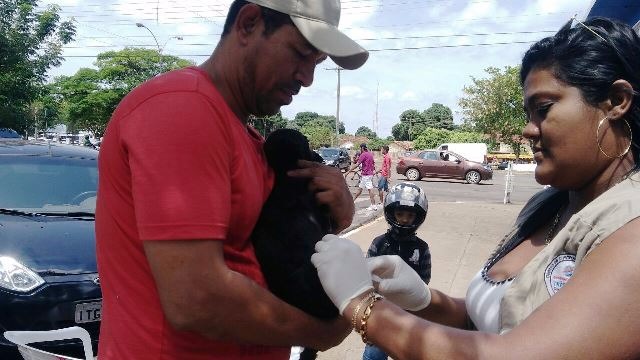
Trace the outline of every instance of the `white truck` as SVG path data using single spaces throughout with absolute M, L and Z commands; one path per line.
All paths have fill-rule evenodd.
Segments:
M 471 161 L 482 163 L 487 163 L 487 145 L 484 143 L 444 143 L 437 147 L 437 150 L 446 150 L 451 151 L 460 155 Z

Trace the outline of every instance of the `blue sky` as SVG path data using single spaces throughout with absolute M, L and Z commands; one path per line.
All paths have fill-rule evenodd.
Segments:
M 408 109 L 424 110 L 434 103 L 444 104 L 453 110 L 456 124 L 462 121 L 458 104 L 463 87 L 471 84 L 471 77 L 483 78 L 488 66 L 501 67 L 518 64 L 524 52 L 535 41 L 552 34 L 574 15 L 581 19 L 588 13 L 594 0 L 342 0 L 341 29 L 371 52 L 369 61 L 359 70 L 341 72 L 340 120 L 344 122 L 348 133 L 354 133 L 361 125 L 374 129 L 380 137 L 389 136 L 401 113 Z M 75 18 L 77 30 L 76 40 L 64 48 L 65 63 L 49 72 L 51 76 L 74 74 L 80 67 L 92 67 L 98 53 L 111 50 L 120 50 L 127 46 L 158 48 L 149 31 L 134 25 L 140 21 L 153 32 L 164 53 L 178 56 L 200 63 L 211 53 L 219 39 L 230 0 L 89 0 L 48 0 L 40 4 L 55 3 L 61 6 L 62 18 Z M 317 68 L 314 84 L 300 92 L 291 105 L 281 108 L 285 117 L 292 118 L 300 111 L 312 111 L 325 115 L 336 115 L 337 74 L 331 61 L 327 60 Z M 373 128 L 377 112 L 378 126 Z

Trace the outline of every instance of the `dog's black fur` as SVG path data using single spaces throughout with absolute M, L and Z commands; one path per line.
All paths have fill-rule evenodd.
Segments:
M 331 222 L 327 209 L 317 205 L 314 194 L 308 190 L 308 180 L 286 176 L 287 171 L 297 168 L 297 160 L 305 160 L 322 162 L 322 158 L 309 148 L 308 140 L 302 133 L 291 129 L 275 130 L 266 140 L 264 148 L 268 163 L 275 173 L 275 184 L 270 196 L 264 205 L 259 219 L 252 233 L 252 239 L 257 257 L 270 290 L 281 299 L 318 318 L 331 319 L 338 317 L 338 311 L 324 292 L 315 268 L 309 259 L 315 251 L 314 246 L 323 236 L 331 232 Z M 315 359 L 316 351 L 306 348 L 300 359 Z

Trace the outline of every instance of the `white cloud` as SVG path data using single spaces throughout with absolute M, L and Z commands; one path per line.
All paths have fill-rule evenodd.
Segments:
M 348 97 L 352 97 L 358 99 L 362 99 L 366 98 L 366 96 L 365 92 L 361 87 L 351 85 L 353 86 L 341 86 L 341 96 Z
M 419 100 L 419 96 L 413 91 L 406 91 L 400 96 L 400 100 L 403 101 L 415 101 Z
M 342 72 L 340 117 L 351 134 L 360 126 L 372 127 L 378 101 L 379 136 L 387 137 L 402 111 L 412 108 L 422 111 L 435 102 L 442 103 L 456 113 L 463 86 L 471 84 L 471 76 L 481 78 L 486 76 L 484 69 L 490 66 L 518 65 L 524 52 L 532 42 L 550 35 L 576 13 L 584 15 L 593 0 L 524 0 L 520 1 L 476 0 L 425 1 L 344 0 L 340 28 L 367 49 L 400 49 L 371 52 L 369 61 L 359 70 Z M 106 42 L 121 47 L 128 45 L 154 45 L 149 33 L 135 26 L 135 22 L 142 22 L 154 32 L 161 46 L 167 41 L 166 52 L 175 55 L 195 54 L 208 55 L 213 50 L 231 0 L 219 0 L 214 3 L 192 0 L 138 0 L 131 2 L 112 0 L 88 3 L 77 0 L 55 0 L 63 7 L 63 16 L 78 16 L 78 41 L 65 50 L 65 55 L 82 56 L 68 58 L 61 67 L 49 72 L 56 75 L 74 73 L 81 67 L 90 67 L 95 58 L 89 57 L 110 49 L 94 47 Z M 303 89 L 290 106 L 282 108 L 284 116 L 292 118 L 300 111 L 312 111 L 326 115 L 336 114 L 337 72 L 324 69 L 336 67 L 330 60 L 317 67 L 313 87 Z M 205 56 L 189 58 L 197 63 L 206 60 Z M 155 1 L 159 1 L 158 23 L 156 23 Z M 184 36 L 181 42 L 170 37 L 176 35 Z M 497 43 L 503 45 L 477 46 Z M 376 100 L 376 90 L 379 85 L 379 92 Z

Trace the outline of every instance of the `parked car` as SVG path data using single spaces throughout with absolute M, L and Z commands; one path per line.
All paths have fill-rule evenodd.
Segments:
M 497 169 L 502 170 L 506 170 L 508 168 L 509 164 L 509 162 L 505 160 L 502 161 L 497 164 Z
M 11 139 L 20 139 L 22 138 L 15 130 L 8 128 L 0 128 L 0 138 Z
M 410 157 L 401 157 L 397 163 L 396 170 L 398 174 L 405 175 L 409 181 L 417 181 L 424 177 L 449 178 L 456 178 L 465 179 L 468 183 L 477 184 L 484 180 L 488 180 L 492 179 L 493 173 L 490 166 L 468 160 L 462 156 L 450 151 L 426 150 L 412 154 Z
M 324 160 L 324 164 L 335 167 L 339 168 L 341 170 L 347 171 L 351 165 L 351 159 L 346 149 L 338 148 L 321 148 L 316 151 Z
M 97 161 L 98 151 L 83 147 L 26 140 L 0 139 L 0 310 L 0 360 L 21 359 L 15 347 L 2 336 L 5 330 L 49 330 L 78 325 L 89 331 L 96 351 L 101 315 L 101 293 L 96 263 L 94 230 L 95 204 L 98 179 Z M 83 356 L 82 345 L 79 339 L 46 343 L 36 346 L 46 351 L 77 357 Z

